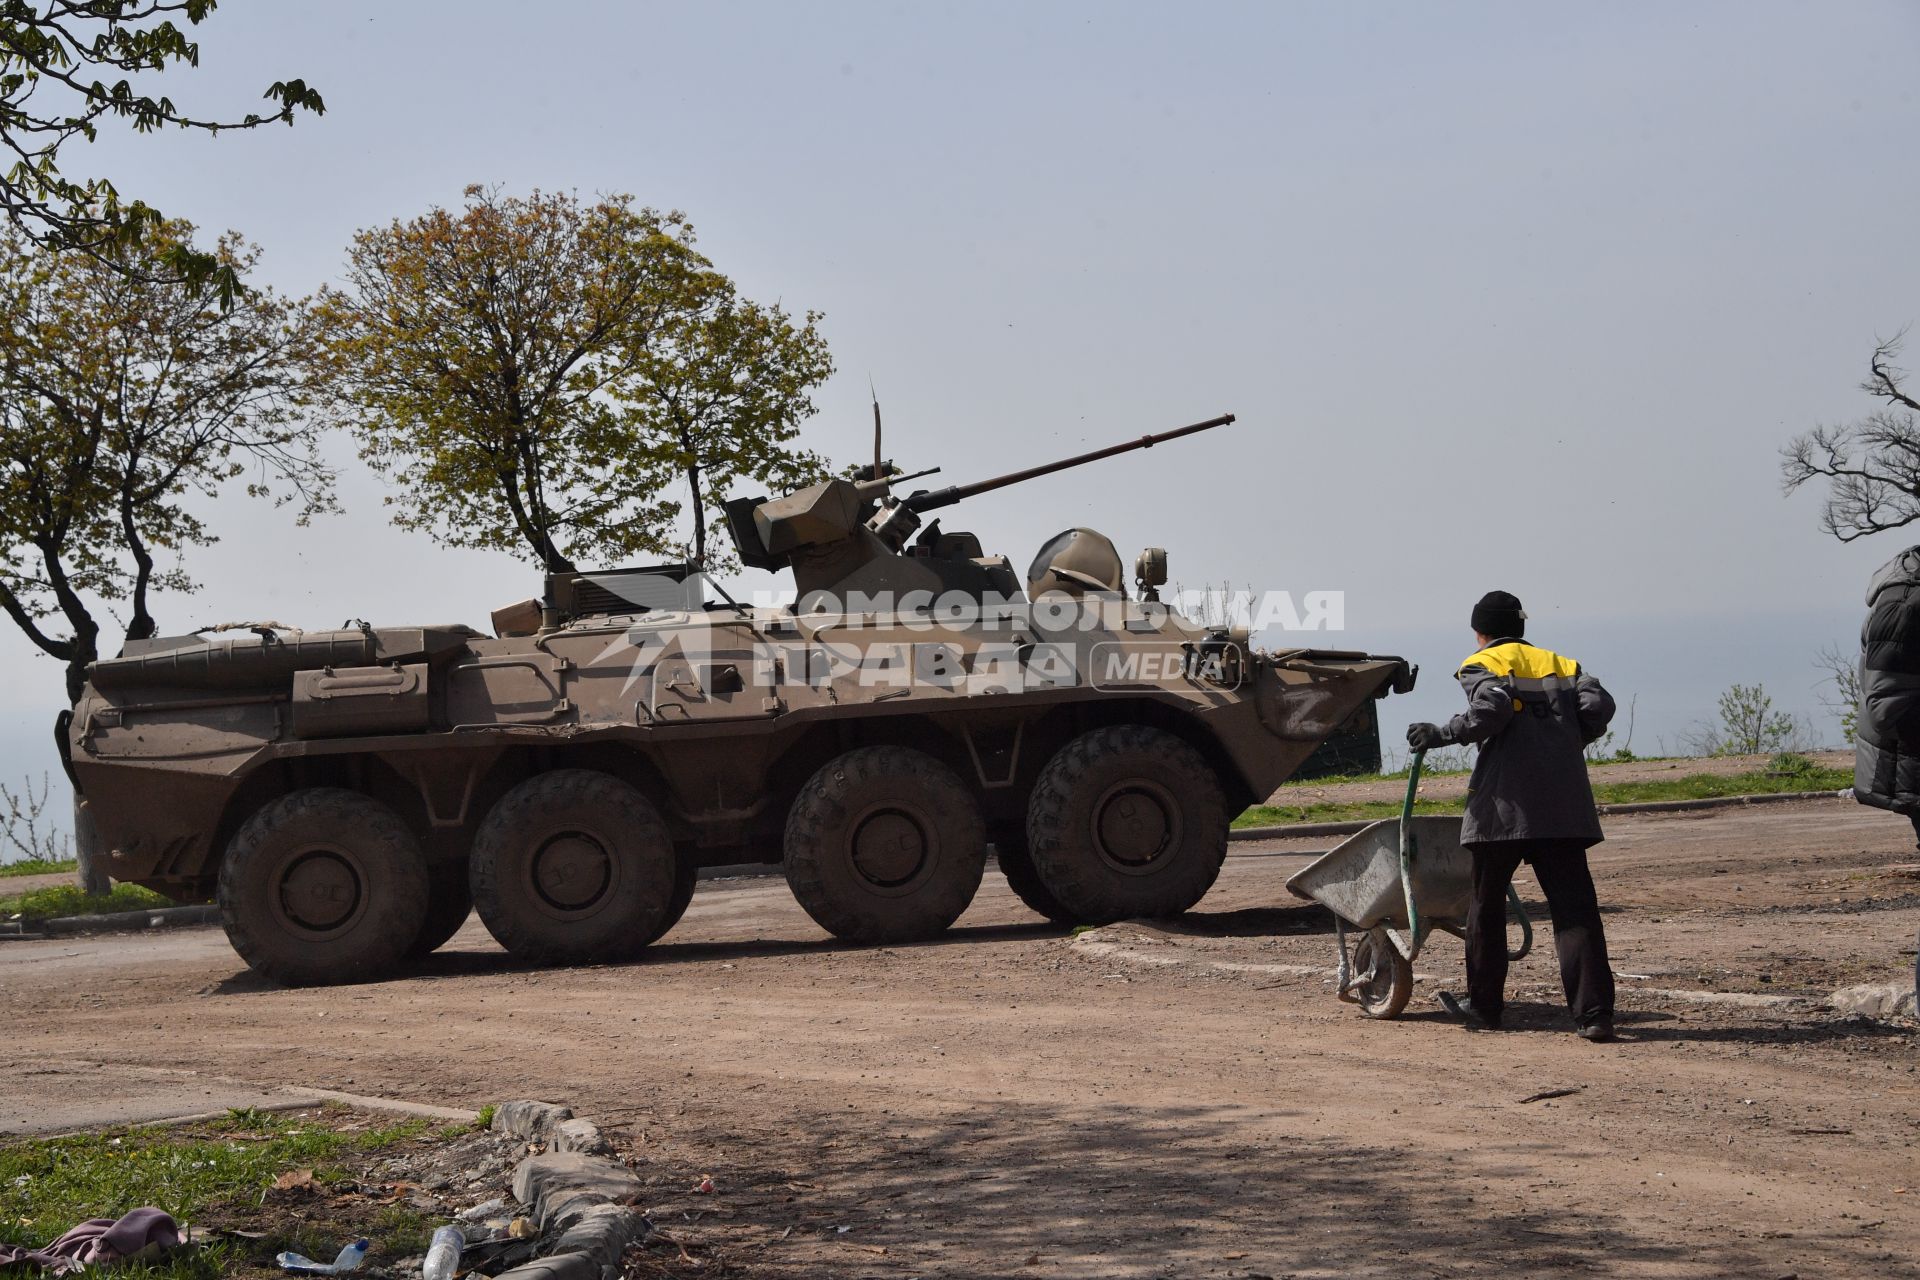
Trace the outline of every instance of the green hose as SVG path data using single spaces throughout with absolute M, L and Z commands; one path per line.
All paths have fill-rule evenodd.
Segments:
M 1523 933 L 1522 943 L 1518 950 L 1509 950 L 1508 957 L 1510 962 L 1525 958 L 1530 952 L 1533 944 L 1533 930 L 1523 902 L 1514 886 L 1510 882 L 1507 891 L 1508 899 L 1512 913 L 1518 920 Z
M 1418 784 L 1424 760 L 1425 748 L 1413 750 L 1409 766 L 1409 777 L 1401 816 L 1399 853 L 1401 878 L 1408 919 L 1409 941 L 1409 960 L 1418 952 L 1422 939 L 1422 931 L 1414 894 L 1412 875 L 1412 860 L 1416 844 L 1411 825 Z
M 1420 921 L 1414 895 L 1412 877 L 1412 859 L 1418 843 L 1410 830 L 1419 779 L 1423 765 L 1425 749 L 1415 749 L 1411 757 L 1407 790 L 1403 804 L 1400 833 L 1400 871 L 1408 918 L 1410 950 L 1417 954 L 1422 942 Z M 1522 942 L 1519 948 L 1508 952 L 1509 961 L 1519 961 L 1530 953 L 1534 940 L 1532 927 L 1523 902 L 1514 886 L 1509 882 L 1507 896 L 1512 914 L 1519 922 L 1522 932 Z

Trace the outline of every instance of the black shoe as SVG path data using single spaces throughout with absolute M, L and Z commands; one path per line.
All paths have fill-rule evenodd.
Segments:
M 1436 997 L 1449 1013 L 1462 1023 L 1468 1030 L 1485 1031 L 1498 1031 L 1502 1024 L 1497 1016 L 1490 1018 L 1482 1014 L 1469 1002 L 1462 1002 L 1448 991 L 1437 991 Z
M 1614 1026 L 1611 1017 L 1602 1017 L 1578 1027 L 1576 1034 L 1587 1041 L 1600 1043 L 1610 1042 L 1615 1039 Z

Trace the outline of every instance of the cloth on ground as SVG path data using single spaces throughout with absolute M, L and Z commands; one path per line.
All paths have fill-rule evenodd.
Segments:
M 176 1221 L 164 1211 L 153 1207 L 141 1207 L 115 1219 L 100 1218 L 81 1223 L 41 1249 L 0 1243 L 0 1267 L 24 1264 L 37 1266 L 55 1275 L 73 1274 L 91 1266 L 126 1259 L 150 1248 L 171 1249 L 186 1242 Z

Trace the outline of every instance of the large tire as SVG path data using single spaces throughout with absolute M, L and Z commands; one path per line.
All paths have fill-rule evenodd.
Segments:
M 470 884 L 475 905 L 491 935 L 515 956 L 534 965 L 612 962 L 633 958 L 663 931 L 674 896 L 677 865 L 673 843 L 653 804 L 635 787 L 609 775 L 589 770 L 561 769 L 532 777 L 508 792 L 481 823 L 470 858 Z
M 473 905 L 466 862 L 441 862 L 429 867 L 429 908 L 421 929 L 407 953 L 409 959 L 419 959 L 435 951 L 453 937 L 464 924 L 471 913 Z
M 996 860 L 1009 887 L 1026 906 L 1049 921 L 1058 924 L 1076 924 L 1081 922 L 1042 884 L 1027 844 L 1025 830 L 1008 832 L 994 841 Z
M 876 944 L 932 939 L 948 929 L 970 905 L 984 872 L 986 828 L 977 802 L 953 771 L 934 758 L 911 748 L 884 746 L 853 750 L 826 764 L 805 784 L 789 812 L 784 841 L 784 870 L 796 899 L 815 921 L 838 938 Z
M 1116 726 L 1090 731 L 1068 742 L 1043 769 L 1029 802 L 1027 835 L 1035 870 L 1048 893 L 1080 923 L 1102 924 L 1128 918 L 1174 916 L 1197 904 L 1216 880 L 1226 852 L 1229 817 L 1218 778 L 1197 751 L 1169 733 L 1142 726 Z
M 428 916 L 430 890 L 427 862 L 411 831 L 390 807 L 361 794 L 336 787 L 297 790 L 265 805 L 242 826 L 229 845 L 218 878 L 217 899 L 231 944 L 253 970 L 275 981 L 300 986 L 373 980 L 389 975 L 401 965 Z
M 677 859 L 673 892 L 668 904 L 666 913 L 653 935 L 648 940 L 648 945 L 657 941 L 672 929 L 681 919 L 690 903 L 697 882 L 698 864 L 691 858 L 683 856 Z

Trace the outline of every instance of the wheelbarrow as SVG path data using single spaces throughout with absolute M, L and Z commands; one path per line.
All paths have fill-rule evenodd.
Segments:
M 1375 821 L 1292 876 L 1285 887 L 1295 896 L 1326 905 L 1335 917 L 1339 963 L 1336 994 L 1372 1018 L 1394 1018 L 1405 1008 L 1413 988 L 1413 962 L 1435 929 L 1463 938 L 1472 891 L 1472 857 L 1460 844 L 1461 818 L 1412 814 L 1425 751 L 1413 752 L 1401 818 Z M 1508 885 L 1509 912 L 1518 918 L 1523 934 L 1520 948 L 1509 951 L 1509 960 L 1519 960 L 1531 952 L 1532 928 L 1516 889 Z

